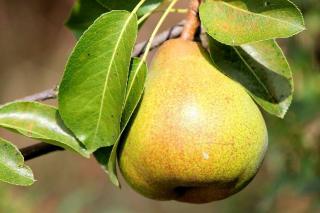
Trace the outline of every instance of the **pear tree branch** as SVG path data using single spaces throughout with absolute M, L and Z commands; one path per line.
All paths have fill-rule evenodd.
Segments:
M 184 26 L 186 22 L 184 21 L 182 21 L 177 24 L 169 29 L 158 34 L 154 39 L 151 45 L 151 46 L 150 50 L 154 49 L 158 47 L 163 43 L 168 40 L 172 38 L 176 38 L 180 36 L 184 28 Z M 146 40 L 135 45 L 132 55 L 134 57 L 140 57 L 145 51 L 146 46 L 148 42 L 148 40 Z
M 25 161 L 33 159 L 46 154 L 56 151 L 60 151 L 64 150 L 63 148 L 49 144 L 42 142 L 29 146 L 25 147 L 20 149 L 20 151 L 24 157 L 24 159 Z
M 17 99 L 17 101 L 44 101 L 52 99 L 55 99 L 57 96 L 57 86 L 56 88 L 48 89 L 32 95 L 24 97 L 24 98 Z

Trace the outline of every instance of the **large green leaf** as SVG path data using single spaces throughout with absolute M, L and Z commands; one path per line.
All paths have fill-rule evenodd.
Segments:
M 97 18 L 103 13 L 107 12 L 109 10 L 102 6 L 94 0 L 77 0 L 74 5 L 71 12 L 70 16 L 66 22 L 66 26 L 70 28 L 73 32 L 78 39 L 83 33 L 94 21 Z
M 85 157 L 89 157 L 89 153 L 85 149 L 83 146 L 72 134 L 64 125 L 56 108 L 50 106 L 35 102 L 13 102 L 0 107 L 0 126 L 14 131 L 31 138 L 42 140 L 48 143 L 65 148 L 66 149 L 74 151 L 80 154 Z
M 137 58 L 133 58 L 130 68 L 130 74 L 128 83 L 127 88 L 127 93 L 125 102 L 125 106 L 122 114 L 121 125 L 121 133 L 119 137 L 114 145 L 111 150 L 109 147 L 97 150 L 94 154 L 97 160 L 108 174 L 112 183 L 117 186 L 120 186 L 117 176 L 116 166 L 117 156 L 117 149 L 120 141 L 120 137 L 124 131 L 129 121 L 138 105 L 143 93 L 145 80 L 147 73 L 147 67 L 145 63 L 140 60 L 142 59 Z
M 24 161 L 23 157 L 18 148 L 9 142 L 1 138 L 0 139 L 0 181 L 1 181 L 12 184 L 17 185 L 27 186 L 33 184 L 35 180 L 34 179 L 32 171 L 28 166 L 24 165 Z
M 123 10 L 132 11 L 136 5 L 141 1 L 139 0 L 133 0 L 129 1 L 125 0 L 97 0 L 100 4 L 107 8 L 111 10 Z M 163 0 L 147 0 L 139 9 L 137 12 L 137 16 L 139 16 L 139 17 L 154 10 L 161 4 Z
M 248 91 L 257 103 L 268 112 L 282 118 L 286 112 L 291 103 L 293 90 L 293 83 L 291 70 L 285 57 L 281 49 L 274 40 L 265 41 L 244 45 L 237 47 L 228 46 L 220 43 L 212 39 L 209 40 L 211 56 L 214 62 L 223 73 L 242 84 Z
M 113 145 L 118 137 L 120 132 L 120 125 L 122 110 L 126 93 L 126 87 L 129 69 L 131 55 L 137 34 L 137 19 L 135 14 L 124 11 L 112 11 L 101 16 L 92 24 L 79 40 L 68 62 L 62 81 L 60 85 L 58 98 L 59 102 L 59 109 L 61 116 L 65 123 L 86 146 L 89 151 L 92 152 L 101 147 Z
M 232 0 L 221 1 L 213 0 L 205 0 L 200 7 L 200 18 L 204 27 L 210 36 L 222 43 L 230 45 L 239 45 L 277 38 L 282 38 L 289 37 L 302 31 L 305 29 L 302 15 L 298 8 L 291 2 L 287 0 L 242 0 L 238 1 Z

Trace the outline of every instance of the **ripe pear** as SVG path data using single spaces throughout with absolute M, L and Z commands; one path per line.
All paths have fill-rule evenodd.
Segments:
M 144 95 L 139 108 L 119 152 L 119 164 L 121 172 L 128 183 L 137 191 L 148 198 L 160 200 L 174 200 L 193 203 L 204 203 L 225 198 L 241 190 L 252 180 L 260 166 L 267 148 L 268 140 L 267 131 L 264 120 L 258 108 L 242 86 L 224 75 L 213 66 L 207 53 L 198 43 L 179 39 L 174 39 L 168 41 L 161 46 L 153 59 L 146 83 Z

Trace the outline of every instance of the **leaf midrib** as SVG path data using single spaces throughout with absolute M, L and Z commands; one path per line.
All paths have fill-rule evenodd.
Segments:
M 271 16 L 269 16 L 259 13 L 254 13 L 250 11 L 246 10 L 243 9 L 235 6 L 226 2 L 220 2 L 219 0 L 219 3 L 217 2 L 214 3 L 220 4 L 218 3 L 225 4 L 227 6 L 243 12 L 251 15 L 261 16 L 262 17 L 275 20 L 280 22 L 284 24 L 288 24 L 295 27 L 299 28 L 304 31 L 305 27 L 299 24 L 299 25 L 291 23 L 292 22 L 285 21 L 281 19 L 276 18 Z
M 122 30 L 121 30 L 119 38 L 116 43 L 107 71 L 107 76 L 106 74 L 105 82 L 102 95 L 102 100 L 100 105 L 98 118 L 97 123 L 94 134 L 93 139 L 93 141 L 95 141 L 101 121 L 102 113 L 102 109 L 104 105 L 104 101 L 107 87 L 108 87 L 108 83 L 109 77 L 111 70 L 112 65 L 114 61 L 115 56 L 119 46 L 122 39 L 122 35 L 123 35 L 125 31 L 127 26 L 134 14 L 135 13 L 130 13 L 127 20 L 126 21 Z

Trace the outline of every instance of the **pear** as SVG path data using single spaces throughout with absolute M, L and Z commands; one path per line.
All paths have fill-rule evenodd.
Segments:
M 198 43 L 179 39 L 174 39 L 168 41 L 161 46 L 154 57 L 147 77 L 143 99 L 128 132 L 126 137 L 119 150 L 119 167 L 125 179 L 136 191 L 149 198 L 159 200 L 174 200 L 193 203 L 204 203 L 225 198 L 241 190 L 253 179 L 262 162 L 267 148 L 268 140 L 267 131 L 264 120 L 258 108 L 242 86 L 224 75 L 213 66 L 207 53 Z

